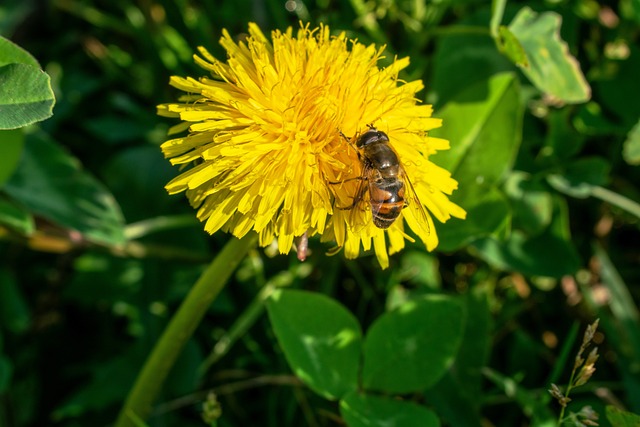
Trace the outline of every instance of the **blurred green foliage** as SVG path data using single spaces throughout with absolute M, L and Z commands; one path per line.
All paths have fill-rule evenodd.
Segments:
M 468 219 L 436 226 L 441 242 L 436 253 L 426 254 L 417 244 L 392 257 L 391 268 L 381 272 L 372 253 L 353 261 L 325 256 L 326 246 L 312 238 L 306 262 L 258 248 L 250 253 L 209 311 L 177 361 L 146 426 L 300 426 L 367 425 L 554 426 L 560 408 L 547 392 L 551 384 L 566 385 L 583 326 L 600 317 L 600 333 L 593 338 L 601 355 L 590 382 L 572 391 L 569 425 L 575 425 L 581 409 L 589 404 L 600 416 L 600 425 L 636 425 L 640 408 L 640 230 L 640 104 L 634 96 L 640 93 L 640 4 L 636 1 L 551 0 L 535 2 L 458 0 L 304 1 L 297 0 L 177 1 L 4 0 L 0 10 L 0 129 L 0 202 L 0 427 L 111 425 L 149 351 L 195 280 L 230 237 L 223 234 L 207 236 L 183 197 L 168 197 L 163 187 L 177 173 L 159 153 L 170 123 L 155 116 L 155 106 L 178 96 L 167 84 L 170 75 L 203 76 L 190 57 L 201 44 L 222 60 L 225 54 L 217 42 L 223 28 L 240 37 L 252 20 L 267 31 L 304 22 L 323 23 L 365 43 L 386 44 L 387 58 L 411 56 L 404 78 L 425 80 L 424 101 L 434 104 L 445 125 L 432 135 L 450 139 L 452 149 L 432 157 L 461 183 L 452 199 L 468 211 Z

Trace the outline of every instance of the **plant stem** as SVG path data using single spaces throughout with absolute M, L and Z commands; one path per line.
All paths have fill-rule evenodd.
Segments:
M 239 339 L 253 326 L 265 309 L 266 301 L 276 288 L 271 284 L 266 284 L 261 290 L 249 306 L 236 320 L 227 332 L 219 339 L 217 344 L 213 348 L 209 355 L 199 368 L 200 375 L 204 375 L 211 367 L 214 364 L 227 353 L 233 344 Z
M 626 197 L 605 188 L 598 186 L 593 186 L 591 189 L 592 196 L 600 199 L 611 204 L 620 208 L 630 213 L 640 219 L 640 204 Z
M 138 425 L 135 420 L 146 420 L 151 411 L 152 405 L 174 363 L 206 312 L 233 272 L 245 255 L 255 244 L 257 236 L 254 232 L 240 239 L 232 238 L 201 275 L 173 317 L 149 356 L 126 400 L 114 427 L 134 427 Z
M 575 377 L 575 375 L 578 367 L 575 362 L 571 372 L 571 373 L 564 396 L 564 397 L 568 398 L 572 390 Z M 558 418 L 557 422 L 557 426 L 560 427 L 564 421 L 564 416 L 566 408 L 566 405 L 561 405 L 561 409 Z

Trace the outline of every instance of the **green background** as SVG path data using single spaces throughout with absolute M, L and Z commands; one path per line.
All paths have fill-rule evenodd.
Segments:
M 179 172 L 162 157 L 159 147 L 174 122 L 156 117 L 155 107 L 180 95 L 168 85 L 169 75 L 204 76 L 191 59 L 197 46 L 204 45 L 220 60 L 226 56 L 218 41 L 223 28 L 240 38 L 253 20 L 265 31 L 321 22 L 366 44 L 387 45 L 383 66 L 396 56 L 412 58 L 403 80 L 423 79 L 422 101 L 433 104 L 444 125 L 432 134 L 451 140 L 452 150 L 431 157 L 460 181 L 452 199 L 469 213 L 467 219 L 435 225 L 441 245 L 431 254 L 416 244 L 391 257 L 390 269 L 381 270 L 372 252 L 352 261 L 325 255 L 331 246 L 311 238 L 309 255 L 304 263 L 269 248 L 250 251 L 181 353 L 144 426 L 316 426 L 363 425 L 555 426 L 560 407 L 547 392 L 553 382 L 565 390 L 585 326 L 599 317 L 601 326 L 594 340 L 600 354 L 593 379 L 572 392 L 567 415 L 591 404 L 604 426 L 635 422 L 604 405 L 640 413 L 640 231 L 640 120 L 640 3 L 636 0 L 601 2 L 578 0 L 490 3 L 477 0 L 293 1 L 159 1 L 5 0 L 0 7 L 0 161 L 0 426 L 105 426 L 113 423 L 148 353 L 194 282 L 229 239 L 227 234 L 206 235 L 183 195 L 168 197 L 163 186 Z M 218 420 L 203 420 L 203 404 L 218 405 L 206 396 L 213 390 L 223 414 Z

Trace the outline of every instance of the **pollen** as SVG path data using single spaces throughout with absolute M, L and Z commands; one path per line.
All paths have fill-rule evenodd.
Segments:
M 458 185 L 448 172 L 430 162 L 429 155 L 449 147 L 448 141 L 428 137 L 428 131 L 441 126 L 441 120 L 432 117 L 432 106 L 420 103 L 416 95 L 423 87 L 422 81 L 402 82 L 397 74 L 409 65 L 409 58 L 396 59 L 386 67 L 378 67 L 384 49 L 350 40 L 342 33 L 331 35 L 329 27 L 302 25 L 297 30 L 273 31 L 268 39 L 256 24 L 249 24 L 249 37 L 237 43 L 225 29 L 219 42 L 227 52 L 226 61 L 219 61 L 202 46 L 193 60 L 209 74 L 198 78 L 173 76 L 169 84 L 184 92 L 178 102 L 158 105 L 158 114 L 181 120 L 169 133 L 175 137 L 162 144 L 163 153 L 182 173 L 165 186 L 170 194 L 184 192 L 209 234 L 222 230 L 239 238 L 252 231 L 258 233 L 261 247 L 276 242 L 281 253 L 291 252 L 296 237 L 322 235 L 321 240 L 334 242 L 351 259 L 373 248 L 383 269 L 389 265 L 388 254 L 401 250 L 409 236 L 405 230 L 405 223 L 430 251 L 437 246 L 438 240 L 432 216 L 442 223 L 452 217 L 465 218 L 465 211 L 447 198 Z M 367 131 L 372 125 L 385 132 L 415 190 L 415 198 L 427 215 L 422 221 L 416 203 L 410 203 L 388 229 L 381 229 L 374 224 L 367 191 L 352 209 L 339 208 L 352 205 L 363 180 L 363 165 L 357 148 L 344 135 L 354 137 Z

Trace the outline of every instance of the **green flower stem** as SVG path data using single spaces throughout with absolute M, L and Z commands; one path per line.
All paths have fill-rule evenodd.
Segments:
M 137 421 L 146 419 L 150 415 L 153 403 L 174 363 L 206 312 L 233 272 L 249 250 L 254 247 L 257 237 L 254 232 L 241 239 L 232 238 L 201 275 L 171 320 L 163 334 L 154 347 L 128 396 L 114 427 L 134 427 L 140 424 Z

